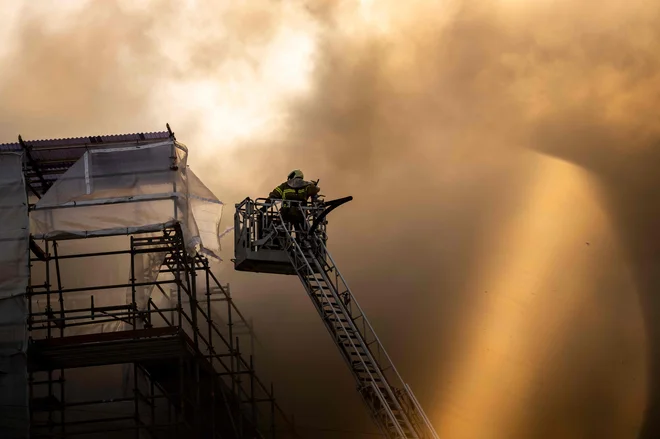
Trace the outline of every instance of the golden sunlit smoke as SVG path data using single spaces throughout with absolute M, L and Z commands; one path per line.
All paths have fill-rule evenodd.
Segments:
M 520 423 L 534 408 L 529 403 L 542 404 L 543 381 L 552 375 L 552 365 L 561 360 L 561 339 L 573 337 L 570 332 L 583 307 L 598 307 L 598 286 L 591 274 L 595 270 L 589 237 L 598 236 L 599 249 L 620 252 L 616 241 L 613 248 L 605 247 L 603 237 L 613 234 L 603 211 L 593 202 L 593 187 L 584 171 L 565 162 L 540 158 L 536 174 L 524 197 L 527 201 L 495 240 L 484 244 L 483 268 L 472 287 L 478 289 L 487 288 L 471 319 L 465 354 L 458 353 L 448 397 L 438 411 L 437 421 L 441 436 L 456 438 L 520 438 Z M 639 380 L 634 387 L 618 395 L 621 405 L 629 408 L 618 412 L 616 418 L 608 419 L 609 430 L 613 437 L 624 437 L 614 432 L 630 433 L 630 424 L 635 421 L 639 430 L 644 398 L 644 380 Z M 556 427 L 557 437 L 581 437 L 581 426 Z M 627 366 L 627 373 L 644 376 L 644 357 L 638 357 L 638 361 Z M 593 229 L 594 223 L 602 225 L 596 234 Z M 636 305 L 634 295 L 628 298 Z M 632 290 L 632 285 L 628 284 L 625 289 Z M 639 332 L 633 338 L 643 337 Z
M 228 206 L 224 224 L 231 224 L 231 204 L 248 196 L 264 196 L 295 167 L 318 179 L 327 198 L 352 194 L 356 200 L 331 215 L 330 247 L 392 357 L 441 432 L 452 438 L 634 437 L 644 415 L 648 439 L 658 438 L 660 409 L 660 336 L 658 287 L 660 203 L 657 199 L 660 128 L 657 117 L 660 98 L 660 3 L 642 0 L 602 2 L 490 0 L 335 0 L 225 2 L 210 0 L 0 2 L 4 22 L 0 34 L 0 133 L 3 140 L 63 137 L 163 129 L 166 121 L 191 149 L 190 166 Z M 240 308 L 253 317 L 276 358 L 277 392 L 302 424 L 373 429 L 343 363 L 296 280 L 234 273 L 229 263 L 220 265 L 222 280 L 232 282 Z M 521 151 L 533 150 L 574 163 L 576 167 Z M 643 414 L 643 383 L 648 383 L 650 412 Z M 225 260 L 231 259 L 231 242 L 227 242 Z M 333 436 L 310 432 L 314 439 Z
M 199 159 L 204 160 L 210 155 L 218 153 L 217 148 L 225 149 L 237 146 L 237 142 L 280 135 L 288 122 L 285 112 L 287 103 L 309 92 L 314 54 L 314 36 L 316 28 L 302 8 L 294 3 L 275 3 L 267 1 L 258 1 L 239 7 L 224 4 L 217 13 L 224 25 L 216 27 L 213 34 L 203 35 L 199 41 L 181 40 L 179 33 L 167 34 L 160 40 L 174 63 L 183 63 L 181 77 L 164 82 L 160 91 L 155 95 L 157 107 L 168 107 L 175 98 L 181 114 L 195 115 L 197 128 L 204 133 L 208 147 L 201 148 Z M 244 32 L 240 26 L 257 25 L 256 37 L 248 33 L 245 44 L 234 47 L 225 40 L 233 38 L 232 31 Z M 185 62 L 208 64 L 209 68 L 201 71 L 196 75 L 186 75 Z M 181 17 L 184 25 L 196 26 L 198 8 Z M 206 48 L 200 55 L 195 48 L 196 43 Z

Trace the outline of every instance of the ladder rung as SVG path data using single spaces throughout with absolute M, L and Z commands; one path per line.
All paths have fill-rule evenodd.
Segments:
M 357 331 L 356 331 L 351 328 L 347 326 L 345 326 L 340 322 L 334 322 L 333 324 L 333 328 L 338 332 L 342 331 L 341 332 L 341 333 L 346 332 L 352 335 L 357 336 Z
M 359 360 L 352 360 L 351 363 L 354 366 L 358 366 L 362 364 L 364 364 L 364 362 Z
M 347 332 L 356 333 L 357 331 L 347 324 L 349 322 L 343 323 L 345 322 L 335 322 L 334 324 L 336 329 L 345 329 Z
M 347 322 L 350 320 L 345 318 L 341 318 L 329 317 L 335 315 L 333 314 L 327 314 L 327 320 L 333 322 Z
M 404 425 L 398 424 L 398 425 L 403 431 L 406 436 L 410 436 L 410 432 L 408 428 Z M 390 420 L 389 423 L 386 423 L 387 428 L 388 427 L 392 427 L 392 428 L 396 425 L 392 423 L 391 422 Z
M 377 382 L 382 382 L 382 379 L 378 377 L 370 378 L 368 378 L 360 377 L 360 380 L 364 382 L 368 382 L 372 381 Z M 379 387 L 379 389 L 383 389 L 380 391 L 384 391 L 386 389 Z
M 307 275 L 306 278 L 306 280 L 310 282 L 314 282 L 325 283 L 325 281 L 323 277 L 319 278 L 313 275 Z
M 322 306 L 330 306 L 336 309 L 341 309 L 341 307 L 338 303 L 334 302 L 323 302 Z
M 346 347 L 353 347 L 353 345 L 347 342 L 341 342 L 342 345 Z M 363 349 L 363 346 L 359 344 L 354 347 L 357 349 Z M 363 355 L 366 355 L 364 352 Z
M 332 306 L 334 307 L 339 305 L 338 303 L 331 298 L 315 297 L 315 299 L 320 305 L 325 306 Z M 324 312 L 327 316 L 334 315 L 334 312 L 331 310 L 324 310 Z
M 354 351 L 356 352 L 351 352 L 350 355 L 357 356 L 367 356 L 367 353 L 363 352 L 362 352 Z
M 330 317 L 331 313 L 330 315 L 326 315 L 326 320 L 336 325 L 347 325 L 350 321 L 350 320 L 345 318 L 339 317 L 340 318 Z

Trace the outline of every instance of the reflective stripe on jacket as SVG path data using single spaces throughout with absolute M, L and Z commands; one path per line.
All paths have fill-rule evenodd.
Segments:
M 316 186 L 307 182 L 296 182 L 295 186 L 293 186 L 288 182 L 284 182 L 273 190 L 269 195 L 269 198 L 297 201 L 305 201 L 310 197 L 318 193 L 320 189 Z

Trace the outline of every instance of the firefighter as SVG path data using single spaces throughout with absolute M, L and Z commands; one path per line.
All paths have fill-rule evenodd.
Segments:
M 301 224 L 304 220 L 304 216 L 301 210 L 297 207 L 285 202 L 288 201 L 298 201 L 302 204 L 312 197 L 318 194 L 320 190 L 316 183 L 305 181 L 302 171 L 298 170 L 294 170 L 287 176 L 287 181 L 278 186 L 269 194 L 269 198 L 274 199 L 282 199 L 283 201 L 281 212 L 284 220 L 293 224 L 296 229 L 300 229 Z

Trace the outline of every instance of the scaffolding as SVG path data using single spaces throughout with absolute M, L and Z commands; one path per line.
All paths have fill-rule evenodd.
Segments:
M 186 165 L 187 148 L 178 142 L 169 128 L 166 132 L 29 142 L 0 145 L 0 155 L 19 159 L 23 178 L 11 183 L 23 187 L 23 211 L 16 197 L 9 199 L 15 207 L 13 217 L 23 234 L 0 240 L 1 254 L 14 254 L 17 265 L 25 264 L 25 275 L 0 272 L 0 368 L 10 371 L 4 382 L 0 374 L 0 404 L 4 405 L 0 419 L 2 438 L 122 438 L 129 434 L 136 438 L 251 438 L 298 437 L 275 399 L 273 385 L 265 383 L 255 372 L 254 335 L 250 324 L 238 309 L 228 287 L 220 282 L 211 269 L 219 250 L 219 224 L 222 205 Z M 5 289 L 3 276 L 19 286 Z

